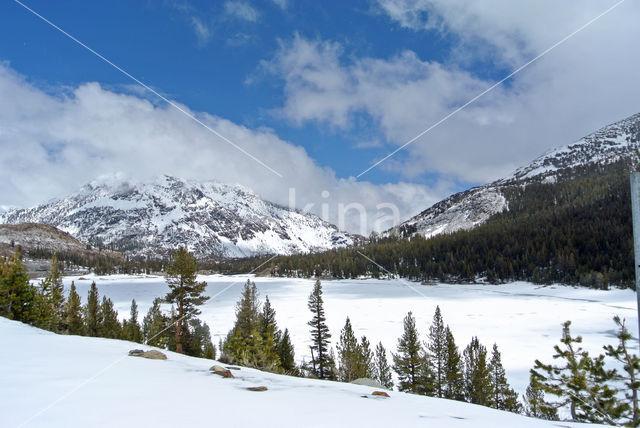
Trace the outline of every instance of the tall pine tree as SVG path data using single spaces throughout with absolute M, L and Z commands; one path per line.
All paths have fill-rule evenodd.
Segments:
M 375 379 L 382 385 L 389 390 L 393 389 L 393 380 L 391 371 L 390 367 L 388 363 L 386 350 L 380 341 L 376 347 L 374 363 L 374 367 Z
M 142 332 L 140 325 L 138 322 L 138 307 L 134 298 L 131 303 L 130 315 L 130 319 L 123 321 L 123 339 L 139 343 L 142 343 L 143 339 Z
M 437 306 L 435 312 L 432 323 L 429 329 L 428 340 L 426 347 L 428 351 L 433 374 L 434 385 L 433 386 L 435 397 L 444 397 L 446 388 L 447 339 L 443 320 L 439 306 Z
M 67 300 L 64 306 L 64 319 L 62 324 L 65 326 L 67 334 L 76 335 L 84 335 L 84 323 L 82 317 L 82 310 L 81 299 L 76 290 L 74 282 L 72 282 Z
M 169 333 L 170 321 L 168 317 L 163 314 L 160 306 L 162 299 L 156 297 L 144 318 L 142 327 L 143 331 L 144 341 L 147 345 L 163 348 L 167 348 L 169 341 Z
M 360 377 L 359 368 L 360 352 L 357 339 L 353 331 L 350 319 L 347 317 L 337 345 L 338 365 L 339 380 L 345 382 L 350 382 Z
M 398 374 L 399 380 L 398 387 L 400 391 L 406 391 L 419 394 L 424 394 L 425 390 L 425 379 L 424 375 L 426 370 L 427 360 L 419 338 L 418 332 L 412 312 L 409 312 L 403 322 L 404 329 L 403 334 L 398 340 L 397 353 L 392 354 L 394 363 L 393 369 Z
M 627 329 L 624 321 L 615 315 L 614 320 L 618 328 L 616 335 L 618 342 L 617 346 L 608 345 L 604 347 L 607 356 L 614 358 L 622 367 L 625 374 L 617 376 L 615 380 L 624 382 L 625 388 L 624 392 L 627 403 L 627 407 L 621 418 L 628 426 L 640 426 L 640 410 L 638 402 L 639 398 L 640 380 L 640 359 L 636 354 L 629 350 L 629 346 L 628 342 L 633 338 Z
M 447 326 L 445 330 L 446 344 L 445 380 L 444 397 L 450 399 L 461 401 L 465 400 L 464 366 L 463 361 L 450 328 Z
M 172 253 L 172 261 L 168 263 L 165 277 L 170 290 L 164 299 L 169 303 L 175 304 L 177 310 L 176 317 L 173 321 L 175 324 L 175 332 L 176 352 L 183 353 L 183 331 L 188 328 L 187 322 L 201 313 L 197 307 L 205 303 L 210 297 L 203 295 L 207 284 L 206 282 L 197 282 L 197 265 L 195 257 L 184 248 L 182 247 Z
M 99 335 L 99 327 L 102 322 L 102 317 L 100 311 L 100 307 L 99 294 L 97 288 L 96 283 L 92 281 L 88 294 L 87 303 L 84 310 L 84 316 L 86 329 L 86 333 L 88 336 L 95 337 Z
M 313 315 L 312 319 L 307 323 L 311 327 L 312 347 L 312 361 L 311 361 L 313 373 L 318 379 L 330 379 L 334 377 L 333 368 L 335 362 L 331 357 L 329 353 L 329 341 L 331 335 L 327 326 L 323 304 L 321 281 L 317 280 L 309 297 L 308 306 Z
M 520 413 L 522 409 L 518 399 L 518 395 L 509 385 L 506 378 L 506 374 L 503 366 L 501 362 L 501 355 L 496 344 L 493 345 L 491 360 L 489 364 L 490 380 L 490 391 L 489 406 L 497 409 L 509 411 L 516 413 Z
M 464 373 L 465 381 L 465 393 L 467 401 L 476 404 L 487 406 L 490 402 L 490 375 L 487 359 L 487 353 L 486 349 L 479 341 L 477 337 L 473 337 L 471 342 L 464 351 L 465 369 Z

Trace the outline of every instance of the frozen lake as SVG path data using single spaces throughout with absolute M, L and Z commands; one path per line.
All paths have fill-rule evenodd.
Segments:
M 633 336 L 637 337 L 636 295 L 630 290 L 593 290 L 560 285 L 540 286 L 521 282 L 504 285 L 457 285 L 445 284 L 426 286 L 401 280 L 367 280 L 323 281 L 325 309 L 334 347 L 348 315 L 358 336 L 366 335 L 373 347 L 380 340 L 389 352 L 395 352 L 398 337 L 402 334 L 402 321 L 408 310 L 413 312 L 423 340 L 427 339 L 427 331 L 437 304 L 441 307 L 445 323 L 451 327 L 461 352 L 474 335 L 490 350 L 494 342 L 498 344 L 509 381 L 518 392 L 523 393 L 528 383 L 529 371 L 536 358 L 551 363 L 554 345 L 559 342 L 562 322 L 572 320 L 572 334 L 583 336 L 584 347 L 593 353 L 600 353 L 604 344 L 615 342 L 613 316 L 618 315 L 625 319 Z M 308 320 L 312 317 L 306 303 L 314 281 L 301 279 L 251 277 L 258 287 L 261 299 L 268 295 L 276 312 L 279 328 L 289 328 L 298 360 L 310 360 Z M 73 279 L 84 304 L 91 281 L 95 280 L 100 293 L 112 299 L 122 318 L 128 317 L 131 299 L 135 298 L 139 306 L 140 322 L 155 297 L 163 297 L 168 289 L 163 277 L 117 275 L 105 276 L 65 277 L 67 290 Z M 214 344 L 230 330 L 235 318 L 235 304 L 248 276 L 215 276 L 199 277 L 208 283 L 207 294 L 214 297 L 201 307 L 201 317 L 211 328 Z

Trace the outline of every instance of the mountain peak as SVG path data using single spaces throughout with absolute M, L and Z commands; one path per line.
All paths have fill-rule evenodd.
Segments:
M 331 249 L 352 244 L 352 237 L 314 215 L 292 211 L 262 199 L 253 191 L 241 185 L 231 185 L 213 181 L 188 180 L 166 175 L 142 182 L 116 175 L 109 177 L 102 177 L 86 185 L 68 197 L 29 209 L 11 210 L 0 215 L 0 223 L 36 222 L 52 225 L 85 241 L 123 251 L 131 256 L 154 255 L 165 255 L 179 246 L 184 246 L 201 258 L 210 257 L 240 257 L 267 254 L 292 254 Z
M 385 233 L 385 235 L 396 234 L 403 236 L 418 234 L 428 237 L 444 233 L 450 233 L 460 230 L 470 229 L 484 222 L 494 215 L 508 209 L 508 202 L 504 195 L 503 188 L 514 185 L 526 185 L 533 182 L 553 183 L 573 177 L 576 171 L 598 165 L 608 165 L 623 160 L 629 161 L 633 165 L 640 163 L 640 113 L 629 117 L 606 126 L 570 144 L 548 151 L 527 165 L 520 168 L 510 175 L 494 182 L 452 195 Z

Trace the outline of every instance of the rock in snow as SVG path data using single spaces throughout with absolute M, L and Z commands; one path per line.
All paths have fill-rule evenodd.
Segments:
M 28 222 L 42 223 L 54 226 L 96 246 L 106 245 L 130 255 L 166 255 L 179 246 L 184 246 L 198 257 L 241 257 L 268 254 L 284 255 L 324 250 L 353 244 L 353 237 L 314 215 L 300 213 L 264 200 L 247 188 L 239 185 L 229 185 L 211 181 L 199 182 L 164 176 L 150 182 L 135 183 L 119 180 L 108 182 L 87 184 L 79 191 L 65 198 L 27 209 L 16 209 L 0 214 L 0 223 L 12 224 Z

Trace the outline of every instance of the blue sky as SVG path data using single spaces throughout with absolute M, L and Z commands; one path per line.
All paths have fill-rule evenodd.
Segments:
M 202 1 L 47 1 L 25 0 L 25 4 L 190 112 L 258 158 L 283 171 L 284 180 L 269 176 L 259 165 L 185 117 L 13 1 L 0 5 L 0 135 L 2 178 L 0 206 L 25 206 L 64 195 L 98 176 L 115 173 L 138 178 L 164 173 L 242 183 L 269 199 L 286 204 L 292 187 L 298 194 L 297 207 L 314 204 L 310 210 L 319 213 L 322 203 L 363 203 L 374 217 L 378 204 L 396 204 L 403 220 L 451 193 L 501 177 L 550 148 L 566 144 L 606 124 L 640 111 L 637 76 L 640 6 L 628 0 L 494 90 L 356 181 L 355 175 L 608 8 L 616 1 L 513 1 L 413 0 L 309 1 L 282 0 Z M 10 169 L 14 164 L 31 173 L 27 178 Z M 333 207 L 330 220 L 338 221 Z
M 225 2 L 193 1 L 186 2 L 74 1 L 26 1 L 25 4 L 150 86 L 195 110 L 209 112 L 253 128 L 264 126 L 272 128 L 283 138 L 305 148 L 318 163 L 332 167 L 339 176 L 346 177 L 357 174 L 389 151 L 387 147 L 357 148 L 357 143 L 376 137 L 376 123 L 362 114 L 353 117 L 354 129 L 339 133 L 330 127 L 311 124 L 293 126 L 273 112 L 282 104 L 282 84 L 276 77 L 265 72 L 260 63 L 275 54 L 281 44 L 298 34 L 306 39 L 337 39 L 343 44 L 345 63 L 351 57 L 373 56 L 389 57 L 409 48 L 423 58 L 446 61 L 451 43 L 448 36 L 435 31 L 417 32 L 394 25 L 369 1 L 286 2 L 284 8 L 272 1 L 242 2 L 238 13 Z M 95 81 L 116 91 L 127 90 L 123 86 L 133 84 L 131 80 L 16 4 L 4 4 L 0 25 L 2 59 L 37 85 L 55 91 L 61 86 L 75 86 L 86 81 Z M 380 169 L 372 172 L 368 179 L 375 182 L 384 182 L 395 179 L 394 174 Z M 475 73 L 496 77 L 498 69 L 471 68 Z M 208 35 L 198 33 L 194 20 L 207 29 Z M 251 12 L 244 17 L 242 6 Z M 415 179 L 428 179 L 431 175 L 426 175 Z

